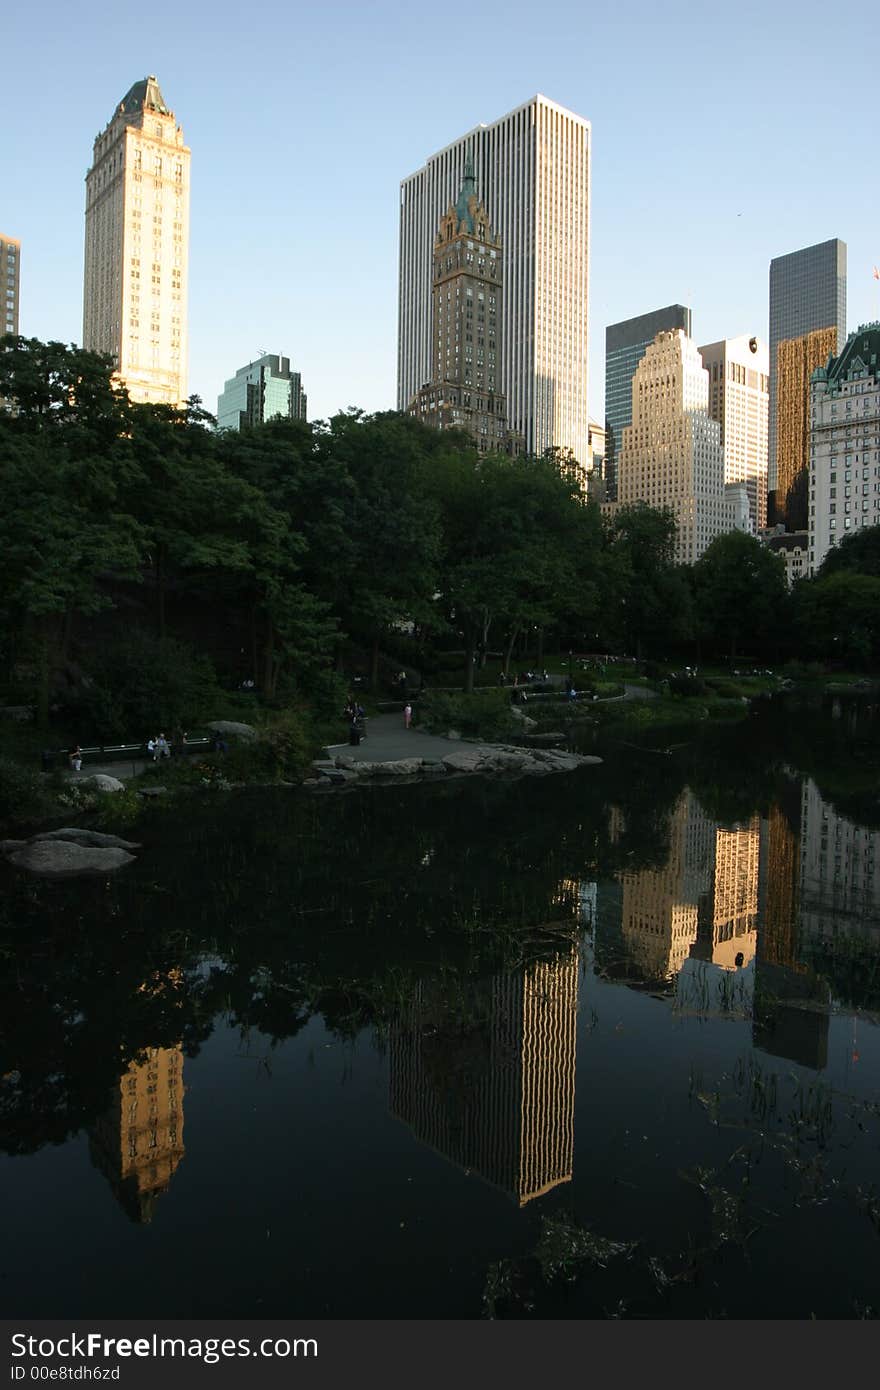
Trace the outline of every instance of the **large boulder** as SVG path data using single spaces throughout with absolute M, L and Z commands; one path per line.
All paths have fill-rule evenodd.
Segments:
M 36 840 L 9 855 L 8 862 L 37 875 L 52 878 L 62 878 L 86 875 L 101 875 L 116 871 L 135 861 L 133 856 L 121 848 L 111 847 L 104 848 L 81 846 L 68 840 Z
M 32 838 L 34 842 L 61 840 L 77 844 L 83 847 L 104 848 L 118 848 L 128 850 L 139 849 L 140 845 L 117 836 L 79 827 L 69 827 L 39 833 Z
M 124 791 L 124 783 L 118 779 L 107 774 L 97 773 L 84 778 L 78 779 L 76 785 L 83 787 L 91 787 L 102 792 L 112 793 Z
M 249 724 L 231 721 L 218 720 L 209 722 L 207 726 L 211 730 L 226 736 L 231 736 L 246 741 L 254 741 L 257 737 L 257 731 Z

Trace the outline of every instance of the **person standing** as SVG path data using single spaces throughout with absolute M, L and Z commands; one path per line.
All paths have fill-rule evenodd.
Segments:
M 405 729 L 410 730 L 412 719 L 412 707 L 410 703 L 407 703 L 404 709 L 404 721 Z
M 82 764 L 82 753 L 79 744 L 75 744 L 69 751 L 68 756 L 70 769 L 74 772 L 80 772 Z

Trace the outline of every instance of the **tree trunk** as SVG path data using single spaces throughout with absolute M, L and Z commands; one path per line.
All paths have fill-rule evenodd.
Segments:
M 63 665 L 68 660 L 74 625 L 75 614 L 73 608 L 68 608 L 64 616 L 60 648 L 60 660 Z
M 539 671 L 543 670 L 544 629 L 540 625 L 537 630 L 537 666 Z
M 504 657 L 503 671 L 507 678 L 510 672 L 510 664 L 515 643 L 519 628 L 515 624 L 511 631 Z
M 372 643 L 371 654 L 370 679 L 370 690 L 375 693 L 378 689 L 379 661 L 379 640 L 377 636 Z
M 473 693 L 474 687 L 475 641 L 475 635 L 472 626 L 467 627 L 465 641 L 465 676 L 464 693 L 469 694 Z
M 480 653 L 480 668 L 484 670 L 487 660 L 487 652 L 490 628 L 491 628 L 492 618 L 488 610 L 484 610 L 483 616 L 482 633 Z
M 38 675 L 36 709 L 38 726 L 42 729 L 47 729 L 49 721 L 50 662 L 50 639 L 48 619 L 43 618 L 39 623 L 38 636 Z
M 259 653 L 258 630 L 258 604 L 254 602 L 251 608 L 251 678 L 256 686 L 259 680 Z
M 155 564 L 155 574 L 157 594 L 157 614 L 160 646 L 164 653 L 166 638 L 166 579 L 164 559 L 161 548 L 157 548 Z
M 274 626 L 271 619 L 267 619 L 267 624 L 264 650 L 263 673 L 263 679 L 262 683 L 264 695 L 267 700 L 271 700 L 274 693 L 273 689 L 274 647 L 275 637 Z

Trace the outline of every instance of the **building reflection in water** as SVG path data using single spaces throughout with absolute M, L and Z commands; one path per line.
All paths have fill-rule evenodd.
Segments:
M 669 851 L 666 863 L 661 867 L 621 875 L 622 899 L 621 935 L 625 954 L 638 975 L 646 980 L 666 980 L 678 973 L 698 939 L 701 920 L 710 910 L 715 830 L 692 793 L 685 791 L 678 802 L 669 820 Z
M 827 1064 L 830 989 L 803 960 L 812 941 L 843 933 L 880 930 L 880 884 L 874 867 L 880 860 L 880 834 L 858 827 L 837 814 L 810 780 L 801 785 L 792 780 L 763 821 L 757 815 L 737 827 L 723 827 L 709 821 L 692 792 L 683 793 L 670 817 L 668 858 L 663 866 L 619 875 L 619 906 L 612 892 L 600 890 L 596 957 L 609 965 L 606 974 L 629 979 L 637 986 L 675 979 L 678 1005 L 752 1016 L 755 1047 L 818 1070 Z M 732 992 L 699 972 L 712 965 L 729 974 L 740 972 L 741 987 Z M 609 824 L 612 841 L 618 840 L 625 828 L 619 811 L 614 810 Z
M 390 1039 L 390 1110 L 425 1143 L 456 1164 L 500 1188 L 522 1206 L 573 1177 L 578 950 L 573 944 L 551 961 L 538 962 L 522 970 L 475 982 L 465 998 L 429 981 L 421 984 L 395 1025 Z
M 147 1224 L 152 1218 L 156 1199 L 166 1191 L 185 1152 L 183 1140 L 183 1054 L 180 1046 L 147 1049 L 145 1061 L 131 1063 L 122 1076 L 109 1106 L 90 1131 L 90 1153 L 93 1163 L 107 1178 L 122 1207 L 133 1221 Z

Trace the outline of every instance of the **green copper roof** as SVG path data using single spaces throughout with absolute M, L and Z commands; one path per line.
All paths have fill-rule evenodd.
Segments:
M 813 380 L 827 380 L 835 384 L 865 370 L 875 377 L 880 369 L 880 323 L 871 323 L 859 327 L 857 331 L 850 334 L 840 355 L 836 358 L 831 355 L 823 368 L 817 368 L 812 375 Z
M 468 200 L 476 196 L 476 189 L 474 169 L 472 154 L 469 149 L 466 159 L 463 182 L 455 207 L 456 214 L 459 224 L 464 223 L 467 231 L 472 233 L 474 229 L 474 223 Z
M 173 114 L 167 106 L 163 97 L 156 77 L 152 75 L 137 82 L 131 87 L 119 106 L 119 112 L 128 115 L 139 114 L 145 110 L 153 111 L 159 114 L 170 116 Z

